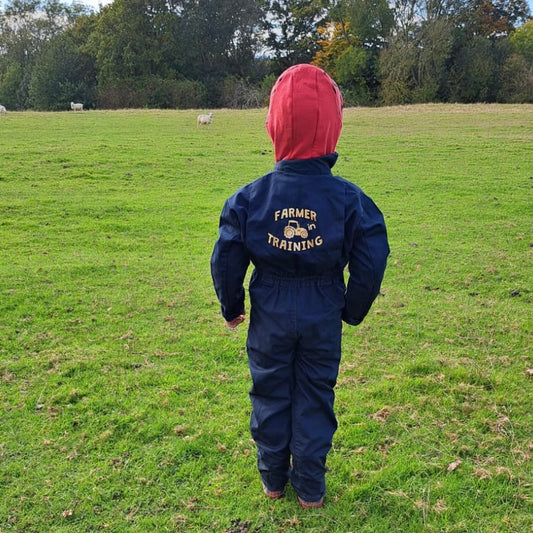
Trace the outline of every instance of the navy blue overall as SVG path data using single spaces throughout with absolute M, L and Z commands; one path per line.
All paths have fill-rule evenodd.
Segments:
M 334 412 L 334 389 L 340 364 L 342 320 L 354 326 L 362 321 L 379 291 L 389 250 L 382 214 L 369 197 L 353 184 L 331 173 L 337 153 L 319 158 L 278 162 L 272 172 L 244 187 L 227 200 L 220 219 L 220 235 L 213 252 L 211 266 L 214 283 L 224 318 L 230 321 L 244 312 L 244 277 L 250 262 L 255 266 L 249 289 L 251 308 L 247 345 L 249 363 L 253 385 L 250 393 L 252 405 L 251 431 L 258 448 L 258 466 L 263 482 L 269 490 L 282 490 L 289 479 L 300 498 L 306 501 L 318 501 L 325 493 L 325 462 L 337 424 Z M 350 276 L 346 287 L 343 271 L 347 264 Z

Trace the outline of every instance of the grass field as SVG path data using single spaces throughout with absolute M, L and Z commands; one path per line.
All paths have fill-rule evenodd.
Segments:
M 0 119 L 0 532 L 219 532 L 228 533 L 533 532 L 532 462 L 533 346 L 533 106 L 427 106 L 346 110 L 336 172 L 360 185 L 380 205 L 387 221 L 392 252 L 382 291 L 366 321 L 358 328 L 345 327 L 336 406 L 339 426 L 328 461 L 328 490 L 323 510 L 301 510 L 291 489 L 283 501 L 269 502 L 262 494 L 248 428 L 250 383 L 244 346 L 246 327 L 232 333 L 224 328 L 211 284 L 209 262 L 223 200 L 241 186 L 273 168 L 273 152 L 264 127 L 265 111 L 216 111 L 211 129 L 196 127 L 194 111 L 134 111 L 67 113 L 12 113 Z

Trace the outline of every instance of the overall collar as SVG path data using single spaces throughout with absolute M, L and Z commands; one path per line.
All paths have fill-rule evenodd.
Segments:
M 300 174 L 317 175 L 331 175 L 331 170 L 338 158 L 338 153 L 334 151 L 334 153 L 315 158 L 296 160 L 282 160 L 276 163 L 274 169 L 279 172 Z

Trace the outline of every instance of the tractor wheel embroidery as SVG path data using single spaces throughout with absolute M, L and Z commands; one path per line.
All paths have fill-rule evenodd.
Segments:
M 291 240 L 294 236 L 298 236 L 303 239 L 307 239 L 308 235 L 308 231 L 304 228 L 299 225 L 298 221 L 294 220 L 289 220 L 287 225 L 284 229 L 284 237 Z

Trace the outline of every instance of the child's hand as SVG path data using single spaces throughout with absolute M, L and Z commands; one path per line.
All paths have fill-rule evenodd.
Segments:
M 242 314 L 240 315 L 231 321 L 226 321 L 226 325 L 231 329 L 233 330 L 234 329 L 245 320 L 245 314 Z

